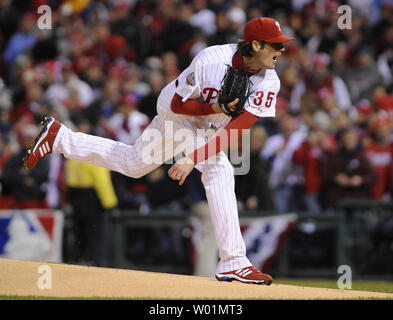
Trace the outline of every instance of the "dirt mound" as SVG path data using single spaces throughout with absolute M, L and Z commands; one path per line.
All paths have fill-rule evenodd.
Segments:
M 0 259 L 0 296 L 5 295 L 63 297 L 97 297 L 141 299 L 145 298 L 152 299 L 296 299 L 351 299 L 388 298 L 393 299 L 393 294 L 346 290 L 326 289 L 274 284 L 270 286 L 244 284 L 237 282 L 220 282 L 211 278 L 118 269 L 90 267 L 55 263 L 47 263 L 4 259 Z M 51 286 L 51 289 L 39 289 L 40 286 Z M 51 281 L 42 281 L 48 277 L 50 271 Z

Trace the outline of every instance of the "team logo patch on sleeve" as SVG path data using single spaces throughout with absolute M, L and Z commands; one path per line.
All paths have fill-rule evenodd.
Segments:
M 191 86 L 195 86 L 195 75 L 193 71 L 192 73 L 188 74 L 186 78 L 186 83 Z

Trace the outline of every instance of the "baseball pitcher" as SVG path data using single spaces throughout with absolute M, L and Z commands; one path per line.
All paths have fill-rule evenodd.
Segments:
M 242 282 L 271 285 L 272 277 L 256 269 L 246 257 L 246 247 L 240 231 L 236 197 L 234 190 L 234 174 L 232 165 L 223 151 L 230 146 L 232 141 L 237 140 L 243 129 L 248 129 L 261 117 L 274 117 L 276 100 L 280 87 L 280 81 L 274 69 L 278 59 L 285 49 L 283 43 L 294 39 L 282 34 L 279 22 L 270 18 L 255 18 L 247 23 L 244 29 L 244 38 L 237 43 L 208 47 L 199 53 L 177 79 L 167 85 L 162 91 L 157 100 L 157 115 L 132 146 L 108 139 L 72 131 L 51 117 L 43 119 L 41 131 L 27 151 L 24 160 L 26 168 L 32 168 L 41 159 L 51 153 L 60 153 L 69 159 L 98 165 L 134 178 L 138 178 L 144 176 L 175 156 L 182 155 L 173 165 L 168 172 L 170 177 L 182 184 L 194 167 L 201 172 L 214 227 L 220 257 L 215 278 L 221 281 L 230 281 L 237 280 Z M 208 130 L 213 127 L 216 131 L 215 137 L 202 139 L 198 133 L 201 130 Z M 187 136 L 186 143 L 178 136 Z M 213 156 L 215 161 L 209 161 Z

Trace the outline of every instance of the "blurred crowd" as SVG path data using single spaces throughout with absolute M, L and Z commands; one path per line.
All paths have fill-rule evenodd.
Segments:
M 83 208 L 83 218 L 100 225 L 101 216 L 97 217 L 94 212 L 116 209 L 136 209 L 146 213 L 152 208 L 190 208 L 194 202 L 205 201 L 198 172 L 183 189 L 167 178 L 165 165 L 143 178 L 135 180 L 91 166 L 71 162 L 57 155 L 45 158 L 32 170 L 23 169 L 23 152 L 37 133 L 38 125 L 44 116 L 51 115 L 73 129 L 132 144 L 156 114 L 156 100 L 162 88 L 178 76 L 200 50 L 212 45 L 234 43 L 241 39 L 245 22 L 260 15 L 278 19 L 284 34 L 295 37 L 295 41 L 288 43 L 276 69 L 281 81 L 281 89 L 277 101 L 275 118 L 261 118 L 251 133 L 251 172 L 245 176 L 235 176 L 239 207 L 243 210 L 268 210 L 280 212 L 303 210 L 321 214 L 334 211 L 341 198 L 369 198 L 390 202 L 393 189 L 392 130 L 393 108 L 393 1 L 375 0 L 295 0 L 289 1 L 159 0 L 76 0 L 72 1 L 48 0 L 0 0 L 0 208 Z M 37 8 L 45 4 L 51 8 L 51 29 L 39 29 L 36 24 L 42 15 Z M 339 5 L 348 5 L 351 10 L 348 28 L 339 28 Z

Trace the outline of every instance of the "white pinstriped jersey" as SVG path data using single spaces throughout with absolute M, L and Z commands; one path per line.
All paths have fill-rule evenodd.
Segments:
M 203 146 L 209 138 L 203 135 L 201 140 L 197 132 L 199 128 L 208 129 L 213 125 L 217 128 L 224 128 L 231 118 L 223 114 L 203 116 L 192 116 L 172 113 L 171 102 L 176 91 L 184 99 L 202 99 L 211 103 L 215 102 L 225 73 L 227 64 L 232 65 L 232 58 L 237 49 L 235 44 L 220 46 L 210 47 L 200 52 L 189 66 L 178 78 L 178 86 L 174 80 L 163 89 L 157 100 L 157 108 L 158 114 L 132 146 L 121 142 L 73 131 L 62 125 L 53 144 L 53 152 L 63 154 L 66 158 L 81 162 L 89 163 L 107 168 L 133 178 L 139 178 L 151 172 L 160 166 L 164 162 L 172 158 L 189 146 L 193 148 Z M 197 163 L 196 168 L 202 173 L 201 180 L 204 185 L 213 223 L 220 256 L 217 272 L 221 273 L 245 268 L 252 265 L 246 255 L 246 247 L 240 229 L 235 191 L 234 169 L 225 153 L 220 151 L 212 164 L 207 161 Z M 253 93 L 248 100 L 247 110 L 260 117 L 275 116 L 275 103 L 280 84 L 279 80 L 274 70 L 267 70 L 264 75 L 254 75 L 250 78 L 253 84 L 251 89 Z M 176 138 L 176 133 L 181 132 L 180 137 L 184 138 L 182 129 L 190 129 L 186 131 L 197 144 L 185 145 L 184 141 Z M 49 146 L 42 145 L 42 154 L 48 153 Z
M 166 103 L 157 105 L 160 108 L 164 108 L 167 113 L 170 109 L 170 103 L 175 92 L 183 97 L 183 103 L 188 99 L 200 99 L 204 102 L 213 103 L 217 101 L 220 88 L 228 65 L 232 65 L 232 60 L 237 48 L 237 44 L 228 44 L 209 47 L 203 50 L 194 58 L 189 67 L 182 72 L 177 79 L 177 88 L 175 85 L 175 81 L 167 85 L 163 90 L 162 94 L 166 96 Z M 251 89 L 251 94 L 245 105 L 245 109 L 251 113 L 259 117 L 275 117 L 275 110 L 276 98 L 280 88 L 280 81 L 274 69 L 267 69 L 265 73 L 260 72 L 251 76 L 250 79 L 252 84 Z M 208 122 L 219 128 L 225 127 L 231 118 L 222 113 L 204 116 Z

